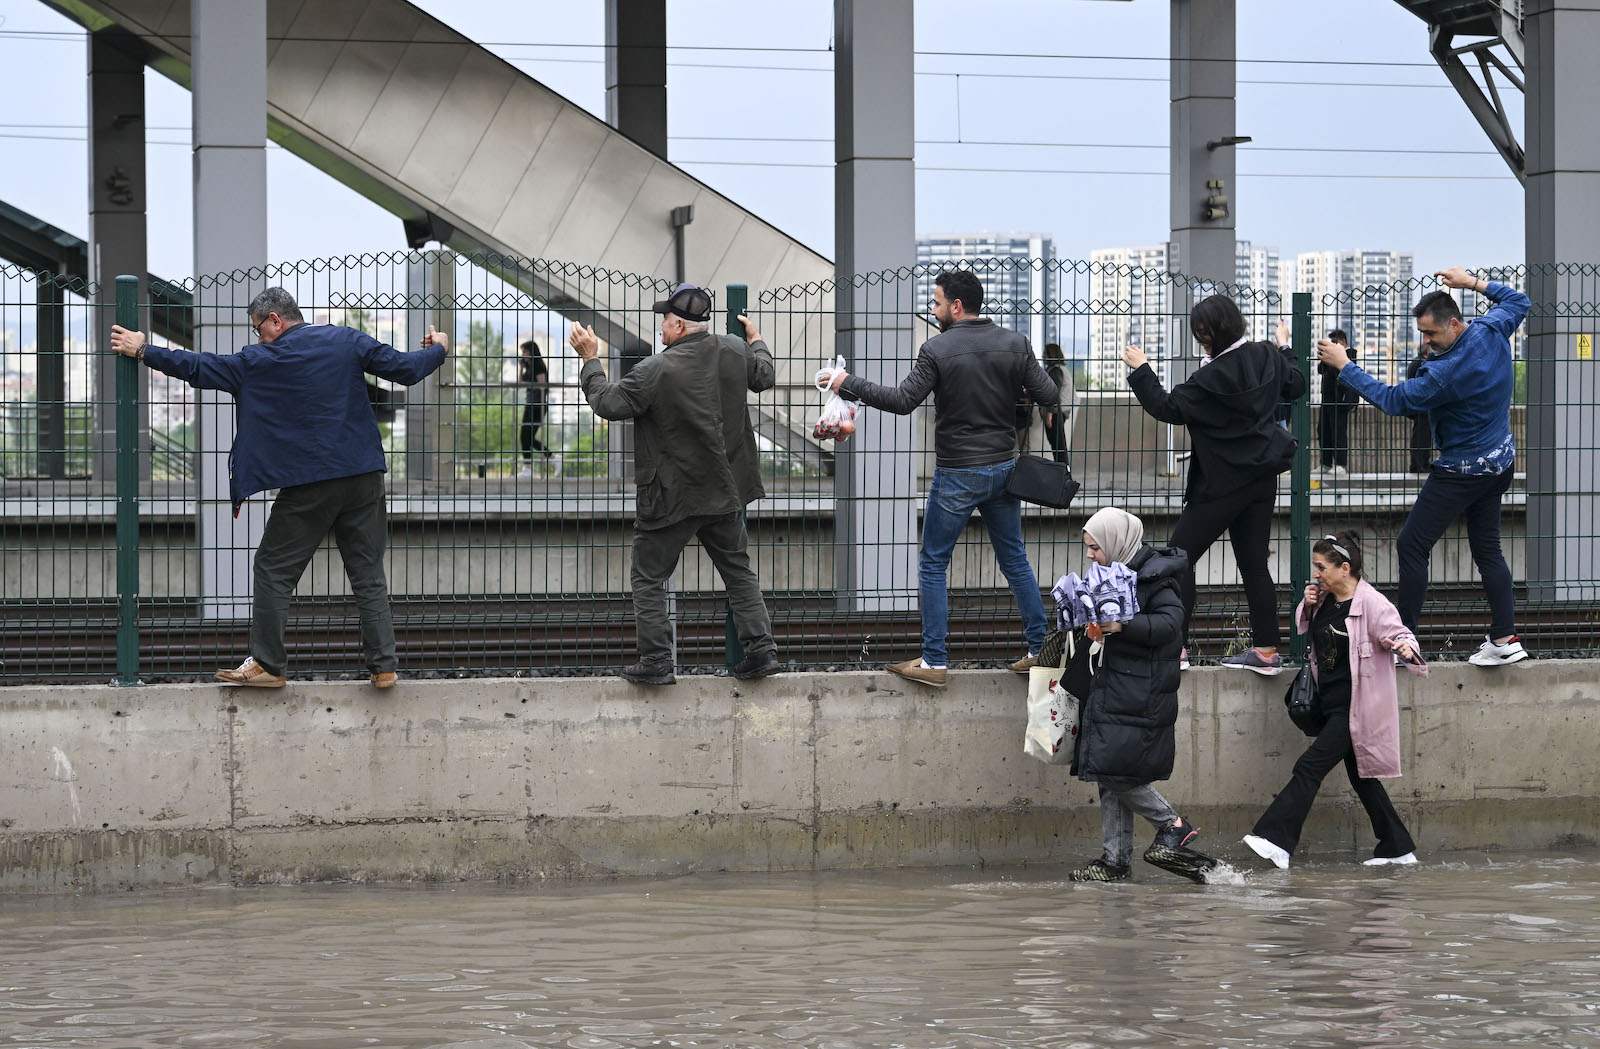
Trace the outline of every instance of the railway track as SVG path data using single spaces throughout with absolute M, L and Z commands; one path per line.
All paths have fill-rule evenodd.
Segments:
M 469 676 L 603 673 L 634 660 L 631 606 L 626 597 L 575 596 L 569 599 L 396 601 L 395 622 L 403 673 Z M 0 685 L 105 682 L 116 675 L 116 619 L 113 605 L 0 607 Z M 769 596 L 782 659 L 804 668 L 818 669 L 878 666 L 917 651 L 921 624 L 914 612 L 840 615 L 826 596 Z M 199 620 L 182 604 L 145 606 L 140 613 L 140 675 L 146 681 L 207 679 L 216 667 L 235 665 L 247 651 L 247 622 Z M 362 676 L 362 664 L 354 606 L 337 602 L 296 605 L 287 638 L 294 676 Z M 1020 656 L 1020 626 L 1007 594 L 952 594 L 949 648 L 957 663 L 1007 662 Z M 1519 594 L 1518 621 L 1531 649 L 1540 657 L 1600 655 L 1600 613 L 1585 603 L 1534 603 Z M 1481 642 L 1484 616 L 1480 591 L 1461 587 L 1434 594 L 1422 623 L 1423 645 L 1432 658 L 1464 658 Z M 726 628 L 720 599 L 685 595 L 677 601 L 679 667 L 718 667 L 725 663 Z M 1203 593 L 1191 629 L 1191 653 L 1212 660 L 1239 645 L 1246 618 L 1242 607 L 1216 607 L 1235 592 Z

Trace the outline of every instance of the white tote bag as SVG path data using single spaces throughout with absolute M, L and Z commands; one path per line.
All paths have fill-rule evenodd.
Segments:
M 1078 699 L 1060 685 L 1062 667 L 1035 667 L 1029 670 L 1028 720 L 1024 744 L 1025 753 L 1049 764 L 1066 765 L 1071 764 L 1078 727 Z

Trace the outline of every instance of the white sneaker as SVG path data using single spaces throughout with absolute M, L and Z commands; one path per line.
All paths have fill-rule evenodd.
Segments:
M 1416 865 L 1418 861 L 1414 853 L 1408 853 L 1397 857 L 1373 857 L 1363 861 L 1363 865 L 1368 866 L 1397 865 Z
M 550 477 L 555 478 L 560 477 L 562 472 L 562 457 L 561 453 L 555 453 L 548 458 L 550 470 Z
M 521 467 L 521 468 L 516 476 L 518 480 L 530 479 L 534 476 L 532 464 L 527 464 Z
M 1270 861 L 1280 870 L 1288 870 L 1290 858 L 1289 853 L 1280 847 L 1264 838 L 1254 835 L 1245 835 L 1242 841 L 1260 857 Z
M 1348 469 L 1342 466 L 1336 465 L 1331 470 L 1332 476 L 1339 477 L 1347 477 L 1349 473 Z
M 1495 645 L 1491 638 L 1487 638 L 1477 651 L 1469 657 L 1468 663 L 1483 667 L 1494 667 L 1513 664 L 1529 657 L 1517 637 L 1513 636 L 1505 645 Z
M 1190 668 L 1190 663 L 1187 656 L 1187 648 L 1181 649 L 1179 660 L 1179 667 L 1180 671 L 1188 671 Z

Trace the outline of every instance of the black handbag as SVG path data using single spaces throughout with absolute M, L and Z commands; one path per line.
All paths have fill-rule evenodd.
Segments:
M 1322 710 L 1311 665 L 1308 661 L 1302 665 L 1285 693 L 1284 700 L 1287 712 L 1291 720 L 1305 735 L 1313 737 L 1318 735 L 1328 720 Z
M 1068 508 L 1078 492 L 1081 485 L 1073 479 L 1067 464 L 1037 456 L 1021 455 L 1017 460 L 1007 482 L 1006 493 L 1024 502 L 1060 509 Z

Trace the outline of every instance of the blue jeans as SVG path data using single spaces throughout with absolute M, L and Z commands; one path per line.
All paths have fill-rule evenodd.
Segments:
M 1004 491 L 1014 463 L 1006 462 L 988 466 L 963 469 L 936 467 L 925 511 L 919 569 L 919 584 L 923 639 L 923 659 L 932 666 L 947 665 L 948 605 L 947 572 L 956 543 L 975 509 L 981 514 L 1000 568 L 1007 578 L 1024 620 L 1024 631 L 1030 655 L 1040 651 L 1047 632 L 1047 622 L 1040 591 L 1022 539 L 1020 502 Z

